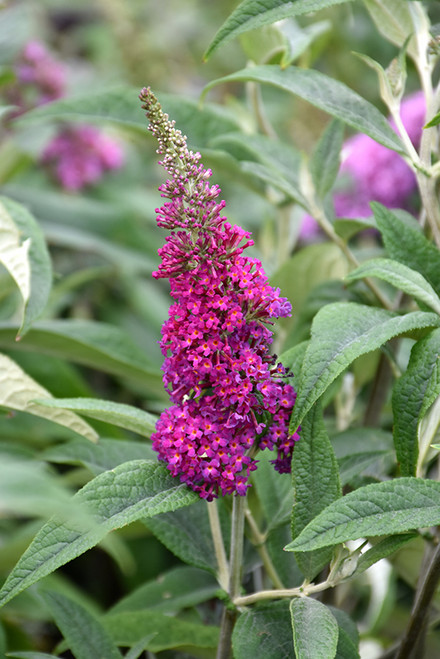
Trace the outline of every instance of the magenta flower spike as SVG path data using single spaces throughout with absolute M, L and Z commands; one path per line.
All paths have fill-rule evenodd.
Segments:
M 249 475 L 258 466 L 254 456 L 258 449 L 277 449 L 277 457 L 272 461 L 279 472 L 290 471 L 291 455 L 299 434 L 289 434 L 289 421 L 296 395 L 292 386 L 285 382 L 286 370 L 268 350 L 273 337 L 269 327 L 276 318 L 291 316 L 291 304 L 270 286 L 260 261 L 243 254 L 253 243 L 250 233 L 237 226 L 232 226 L 222 214 L 226 202 L 217 200 L 221 191 L 217 185 L 210 185 L 211 170 L 203 168 L 200 154 L 188 150 L 186 139 L 164 112 L 150 88 L 141 90 L 140 98 L 150 123 L 149 129 L 159 142 L 160 163 L 171 177 L 159 189 L 163 197 L 169 200 L 156 210 L 158 225 L 171 231 L 159 253 L 162 260 L 153 277 L 169 279 L 174 302 L 162 330 L 161 350 L 164 356 L 163 379 L 173 405 L 161 414 L 152 437 L 153 446 L 172 474 L 208 500 L 231 493 L 246 494 Z

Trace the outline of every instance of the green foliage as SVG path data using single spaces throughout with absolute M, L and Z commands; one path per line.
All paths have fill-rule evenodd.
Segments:
M 283 19 L 290 16 L 297 15 L 319 10 L 333 5 L 343 3 L 351 0 L 292 0 L 263 0 L 243 0 L 241 3 L 220 28 L 204 55 L 205 59 L 208 59 L 216 49 L 232 38 L 242 33 Z
M 296 538 L 301 532 L 322 510 L 341 497 L 341 490 L 338 467 L 331 443 L 327 435 L 323 419 L 321 406 L 317 402 L 304 419 L 301 426 L 301 440 L 295 449 L 292 464 L 292 472 L 294 492 L 294 504 L 292 510 L 292 537 Z M 326 550 L 295 555 L 297 562 L 306 579 L 312 580 L 321 569 L 331 560 L 332 550 Z
M 291 551 L 306 551 L 364 537 L 401 533 L 411 530 L 438 524 L 440 517 L 439 507 L 440 495 L 440 485 L 430 480 L 411 478 L 400 478 L 393 480 L 364 486 L 348 494 L 341 499 L 331 504 L 313 519 L 296 539 L 284 549 Z
M 176 483 L 161 465 L 141 460 L 137 460 L 122 464 L 114 469 L 99 475 L 78 492 L 75 498 L 76 502 L 83 505 L 88 517 L 83 524 L 73 523 L 52 519 L 41 529 L 8 578 L 0 592 L 0 604 L 4 604 L 27 587 L 97 544 L 102 540 L 109 531 L 126 525 L 143 517 L 149 517 L 193 503 L 198 497 L 186 487 Z
M 316 657 L 316 659 L 334 659 L 337 650 L 339 635 L 339 630 L 337 622 L 333 615 L 327 607 L 316 600 L 309 598 L 297 598 L 292 600 L 290 604 L 295 652 L 297 659 L 305 659 L 309 657 Z M 319 635 L 314 633 L 315 629 L 319 629 Z
M 242 0 L 238 3 L 152 3 L 147 13 L 141 2 L 37 3 L 26 0 L 3 8 L 0 24 L 0 186 L 0 582 L 0 655 L 28 659 L 60 656 L 137 659 L 145 653 L 171 658 L 228 656 L 279 659 L 360 659 L 371 639 L 385 655 L 400 644 L 400 655 L 440 656 L 440 638 L 429 603 L 438 604 L 440 489 L 437 477 L 440 423 L 440 322 L 439 101 L 434 82 L 440 56 L 436 35 L 439 12 L 435 4 L 394 0 Z M 293 315 L 273 325 L 272 353 L 278 353 L 297 395 L 289 428 L 301 433 L 292 456 L 292 475 L 273 470 L 274 451 L 251 449 L 258 463 L 246 498 L 221 497 L 209 506 L 167 470 L 148 441 L 169 398 L 160 369 L 166 349 L 158 344 L 171 301 L 167 282 L 152 278 L 167 233 L 153 221 L 160 198 L 155 148 L 137 95 L 145 84 L 156 91 L 162 106 L 214 174 L 208 185 L 221 184 L 229 222 L 253 233 L 249 252 L 292 305 Z M 64 189 L 44 152 L 58 133 L 88 123 L 121 145 L 125 164 L 76 190 Z M 22 82 L 25 45 L 39 40 L 64 67 L 66 86 L 61 98 L 39 99 L 38 84 Z M 405 104 L 411 90 L 422 89 L 427 102 L 426 127 L 412 125 Z M 79 176 L 82 165 L 69 150 L 67 166 Z M 339 217 L 343 199 L 353 201 L 348 217 Z M 200 103 L 199 92 L 212 92 L 215 103 Z M 236 387 L 244 378 L 231 356 Z M 346 130 L 365 134 L 344 142 Z M 371 201 L 372 216 L 366 218 L 365 202 Z

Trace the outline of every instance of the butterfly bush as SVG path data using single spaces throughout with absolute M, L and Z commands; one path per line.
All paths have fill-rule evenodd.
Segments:
M 377 201 L 389 208 L 401 208 L 409 211 L 413 211 L 412 198 L 417 189 L 416 177 L 410 167 L 399 154 L 383 146 L 364 134 L 358 134 L 348 139 L 344 144 L 342 151 L 342 162 L 339 175 L 339 181 L 344 184 L 342 189 L 334 194 L 335 217 L 367 217 L 371 215 L 370 202 Z M 400 110 L 401 119 L 415 148 L 418 149 L 423 129 L 426 107 L 423 92 L 417 92 L 403 99 Z M 304 216 L 300 236 L 305 240 L 312 239 L 318 232 L 317 223 L 309 216 Z M 391 127 L 397 132 L 394 121 L 390 120 Z
M 173 304 L 162 330 L 161 350 L 164 356 L 163 379 L 173 405 L 161 414 L 152 437 L 153 446 L 173 476 L 186 483 L 203 498 L 211 500 L 220 494 L 246 494 L 249 475 L 257 466 L 255 455 L 258 449 L 276 449 L 277 457 L 272 461 L 279 472 L 290 471 L 291 455 L 299 433 L 289 434 L 289 421 L 296 395 L 292 386 L 285 382 L 286 370 L 268 350 L 273 337 L 270 328 L 276 318 L 291 316 L 291 304 L 270 286 L 260 261 L 243 254 L 253 243 L 250 233 L 229 223 L 222 213 L 226 202 L 218 200 L 220 187 L 210 184 L 211 170 L 203 168 L 200 154 L 188 150 L 186 139 L 168 118 L 150 89 L 143 89 L 140 97 L 150 123 L 149 128 L 158 141 L 162 165 L 171 177 L 159 189 L 163 197 L 169 200 L 156 210 L 158 226 L 171 231 L 159 253 L 162 260 L 153 277 L 169 279 Z

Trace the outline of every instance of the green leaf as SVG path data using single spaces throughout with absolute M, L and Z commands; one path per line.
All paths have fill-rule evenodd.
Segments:
M 76 438 L 71 441 L 48 448 L 41 455 L 42 459 L 55 463 L 81 465 L 88 468 L 95 476 L 128 461 L 140 459 L 154 459 L 158 456 L 153 450 L 150 443 L 145 442 L 100 438 L 98 443 L 93 444 L 80 438 Z
M 327 127 L 314 150 L 310 163 L 310 170 L 316 194 L 319 199 L 323 199 L 332 188 L 335 182 L 340 166 L 340 154 L 342 146 L 344 134 L 344 128 L 343 123 L 337 120 L 333 120 Z
M 300 176 L 301 156 L 299 152 L 290 145 L 263 135 L 250 135 L 236 132 L 218 136 L 212 140 L 211 145 L 216 148 L 225 149 L 242 162 L 242 169 L 247 172 L 253 173 L 266 182 L 279 188 L 302 205 L 306 204 L 304 197 L 300 189 Z M 261 168 L 252 167 L 252 163 L 244 161 L 251 159 L 260 163 L 265 166 Z
M 377 226 L 381 232 L 386 249 L 390 257 L 417 271 L 429 282 L 436 292 L 440 292 L 440 254 L 438 249 L 421 233 L 420 228 L 415 222 L 411 224 L 405 221 L 399 216 L 377 202 L 372 202 L 371 205 Z
M 389 283 L 411 296 L 427 305 L 437 313 L 440 314 L 440 300 L 432 287 L 420 273 L 393 259 L 379 258 L 368 260 L 346 276 L 346 280 L 351 281 L 369 277 L 376 277 Z
M 365 571 L 372 565 L 383 558 L 385 558 L 397 551 L 407 543 L 417 537 L 420 537 L 415 533 L 404 533 L 397 535 L 392 535 L 381 540 L 374 545 L 360 556 L 356 569 L 355 574 L 359 574 Z
M 331 243 L 321 243 L 306 246 L 291 257 L 271 278 L 271 283 L 282 290 L 284 295 L 293 302 L 293 320 L 286 321 L 291 325 L 302 310 L 308 295 L 315 287 L 329 280 L 341 279 L 348 274 L 349 268 L 347 261 L 337 246 Z
M 20 342 L 14 343 L 16 325 L 8 322 L 0 322 L 0 346 L 22 350 L 29 350 L 62 358 L 117 375 L 129 378 L 141 384 L 157 397 L 167 398 L 160 373 L 153 370 L 149 361 L 141 349 L 134 344 L 130 336 L 115 326 L 99 322 L 75 320 L 38 321 Z
M 122 527 L 134 521 L 186 506 L 198 500 L 197 495 L 171 477 L 165 466 L 144 460 L 135 460 L 121 465 L 110 471 L 104 472 L 88 483 L 74 496 L 74 501 L 85 506 L 87 513 L 93 516 L 94 525 L 71 522 L 61 522 L 54 518 L 44 525 L 12 571 L 0 592 L 0 605 L 4 604 L 29 586 L 99 543 L 109 531 Z
M 385 310 L 352 303 L 335 303 L 328 305 L 319 311 L 314 320 L 312 327 L 312 337 L 305 356 L 297 388 L 298 394 L 290 424 L 291 429 L 296 429 L 312 405 L 326 390 L 331 383 L 359 356 L 372 351 L 378 348 L 393 337 L 418 328 L 437 327 L 440 323 L 439 317 L 434 313 L 414 312 L 401 316 Z
M 337 621 L 329 609 L 319 601 L 308 597 L 295 598 L 290 602 L 295 652 L 297 659 L 334 659 L 338 645 L 339 629 Z
M 35 220 L 23 206 L 5 197 L 0 197 L 0 260 L 14 279 L 19 289 L 23 302 L 23 310 L 22 319 L 17 338 L 25 334 L 34 320 L 42 313 L 47 302 L 52 282 L 52 272 L 50 259 L 42 233 Z
M 412 349 L 407 370 L 393 386 L 392 403 L 394 420 L 393 435 L 397 458 L 403 476 L 415 475 L 419 451 L 419 430 L 420 422 L 430 406 L 440 394 L 440 366 L 439 362 L 440 346 L 440 329 L 436 329 L 415 344 Z
M 147 649 L 152 652 L 158 652 L 168 649 L 182 647 L 217 648 L 219 631 L 218 627 L 206 624 L 192 622 L 181 619 L 152 610 L 148 609 L 143 611 L 130 611 L 105 615 L 101 620 L 102 624 L 118 645 L 123 646 L 131 646 L 136 644 L 148 634 L 156 634 L 147 645 Z
M 156 632 L 153 632 L 141 638 L 139 642 L 132 646 L 132 647 L 125 655 L 125 659 L 138 659 L 144 650 L 146 650 L 149 645 L 154 637 L 156 636 Z
M 288 551 L 306 551 L 361 538 L 401 533 L 423 527 L 435 526 L 440 523 L 440 482 L 409 477 L 372 484 L 359 488 L 330 505 L 312 521 L 292 543 L 284 549 Z
M 5 355 L 0 354 L 0 406 L 10 409 L 21 411 L 41 417 L 68 428 L 92 441 L 97 441 L 98 436 L 92 427 L 71 411 L 46 408 L 33 401 L 38 398 L 50 398 L 50 393 L 31 378 L 13 361 Z
M 133 406 L 109 401 L 90 398 L 65 398 L 63 399 L 48 399 L 35 401 L 40 405 L 51 408 L 70 410 L 82 415 L 95 419 L 100 420 L 137 433 L 145 437 L 150 437 L 154 430 L 157 417 Z
M 17 123 L 25 125 L 41 121 L 66 120 L 90 121 L 100 123 L 109 122 L 140 131 L 147 135 L 148 122 L 139 102 L 139 89 L 131 87 L 121 87 L 96 93 L 61 99 L 37 108 L 21 116 Z M 202 110 L 196 101 L 184 98 L 180 95 L 159 93 L 158 97 L 164 110 L 175 120 L 181 130 L 189 136 L 191 144 L 206 145 L 214 137 L 221 134 L 237 130 L 238 124 L 232 113 L 215 104 L 207 104 Z
M 204 95 L 216 85 L 235 81 L 267 83 L 297 95 L 357 130 L 368 135 L 381 144 L 400 153 L 405 153 L 404 148 L 400 140 L 379 110 L 344 84 L 325 75 L 315 70 L 298 68 L 293 66 L 283 71 L 276 65 L 250 67 L 214 81 L 205 86 Z
M 239 6 L 235 9 L 220 28 L 205 53 L 204 60 L 208 59 L 216 49 L 231 39 L 243 33 L 280 20 L 288 17 L 308 13 L 351 0 L 243 0 Z
M 266 657 L 272 659 L 291 659 L 295 656 L 293 646 L 291 622 L 289 612 L 289 603 L 285 601 L 276 601 L 269 604 L 264 604 L 243 612 L 237 620 L 232 636 L 233 652 L 234 659 L 249 659 L 249 657 Z
M 69 648 L 77 659 L 122 659 L 122 655 L 112 640 L 109 634 L 95 617 L 79 604 L 58 593 L 52 592 L 44 592 L 43 598 L 65 639 Z
M 370 218 L 335 218 L 334 225 L 335 232 L 346 241 L 361 231 L 366 229 L 377 228 L 375 222 Z
M 401 2 L 401 0 L 364 0 L 364 3 L 370 14 L 379 32 L 391 42 L 398 46 L 402 46 L 409 35 L 417 31 L 413 19 L 409 2 Z M 413 58 L 417 56 L 418 51 L 417 46 L 416 39 L 412 38 L 409 43 L 408 48 L 408 52 Z
M 137 588 L 120 600 L 110 611 L 109 615 L 129 611 L 140 611 L 146 609 L 158 611 L 165 613 L 176 613 L 184 608 L 195 606 L 214 597 L 220 587 L 214 578 L 205 571 L 191 567 L 184 566 L 174 568 L 163 574 L 158 578 L 148 582 Z
M 295 447 L 292 462 L 292 472 L 294 492 L 294 503 L 292 511 L 292 537 L 295 538 L 326 506 L 340 498 L 341 494 L 338 466 L 331 442 L 328 437 L 324 423 L 322 411 L 320 404 L 316 402 L 301 424 L 300 440 Z M 305 577 L 311 581 L 322 568 L 331 560 L 332 548 L 309 553 L 302 553 L 295 556 L 298 564 Z
M 58 657 L 58 655 L 54 655 L 41 652 L 26 651 L 22 652 L 9 652 L 7 656 L 12 657 L 16 659 L 52 659 Z
M 56 476 L 43 463 L 25 459 L 9 454 L 2 450 L 0 454 L 0 513 L 2 517 L 19 515 L 26 516 L 41 516 L 46 518 L 55 513 L 61 516 L 72 515 L 79 512 L 72 503 L 72 495 Z
M 218 569 L 210 527 L 206 502 L 200 501 L 183 511 L 176 511 L 171 514 L 164 514 L 153 517 L 145 521 L 146 525 L 159 540 L 173 553 L 184 562 L 208 571 L 215 575 Z M 227 536 L 223 528 L 225 544 L 227 542 Z
M 264 451 L 259 457 L 258 468 L 252 475 L 252 480 L 254 485 L 266 520 L 267 528 L 267 532 L 289 521 L 293 503 L 293 492 L 291 479 L 288 474 L 281 474 L 275 471 L 273 464 L 270 462 L 274 457 L 271 451 Z
M 326 607 L 331 611 L 337 622 L 339 627 L 339 631 L 338 644 L 336 654 L 336 659 L 360 659 L 358 648 L 359 644 L 359 633 L 356 625 L 346 612 L 331 606 Z

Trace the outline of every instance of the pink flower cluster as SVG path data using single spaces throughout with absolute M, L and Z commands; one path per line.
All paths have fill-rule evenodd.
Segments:
M 65 71 L 61 63 L 57 62 L 47 50 L 44 45 L 36 41 L 30 41 L 25 47 L 15 67 L 15 71 L 18 84 L 16 90 L 18 96 L 15 101 L 22 109 L 26 109 L 47 103 L 63 96 L 65 89 Z M 23 97 L 25 91 L 28 98 Z
M 175 301 L 163 326 L 161 346 L 164 357 L 164 382 L 174 405 L 162 413 L 152 437 L 153 447 L 167 464 L 172 475 L 179 478 L 208 501 L 220 494 L 246 494 L 249 474 L 258 466 L 254 456 L 258 449 L 276 449 L 275 469 L 281 472 L 290 471 L 291 456 L 298 433 L 289 434 L 289 420 L 296 395 L 292 386 L 284 382 L 286 371 L 268 351 L 273 335 L 268 327 L 276 318 L 291 315 L 290 303 L 280 296 L 280 291 L 271 287 L 259 261 L 242 254 L 253 243 L 249 233 L 228 223 L 221 213 L 226 203 L 217 201 L 220 191 L 218 186 L 208 184 L 211 173 L 200 162 L 200 154 L 188 150 L 185 139 L 163 112 L 157 100 L 149 89 L 143 89 L 140 97 L 150 123 L 149 128 L 158 140 L 163 166 L 172 178 L 159 188 L 163 197 L 170 199 L 157 212 L 158 225 L 171 231 L 159 253 L 163 261 L 153 276 L 170 279 L 171 294 Z
M 335 195 L 334 200 L 336 217 L 366 217 L 371 215 L 370 201 L 377 201 L 389 208 L 411 209 L 411 197 L 417 189 L 416 177 L 409 166 L 399 154 L 381 145 L 366 135 L 360 134 L 348 139 L 343 148 L 343 160 L 339 174 L 348 178 L 348 189 Z M 419 147 L 425 115 L 425 102 L 423 92 L 418 92 L 403 100 L 401 107 L 401 119 L 415 148 Z M 394 122 L 390 121 L 391 126 L 397 132 Z
M 107 171 L 120 168 L 124 160 L 122 148 L 116 141 L 94 126 L 63 124 L 58 132 L 43 152 L 42 163 L 48 166 L 49 170 L 65 190 L 77 191 L 88 185 L 98 182 Z M 10 118 L 16 117 L 35 107 L 63 97 L 65 93 L 65 71 L 63 65 L 55 60 L 43 44 L 37 41 L 30 41 L 24 48 L 15 66 L 16 82 L 7 89 L 8 100 L 19 107 Z
M 106 171 L 120 168 L 123 163 L 123 153 L 119 144 L 95 127 L 88 125 L 71 125 L 64 128 L 56 135 L 48 145 L 43 153 L 42 162 L 51 168 L 56 178 L 67 191 L 78 191 L 86 185 L 92 184 L 100 180 Z
M 413 211 L 412 198 L 417 188 L 416 178 L 409 166 L 398 153 L 388 149 L 364 134 L 358 134 L 348 139 L 343 146 L 342 155 L 342 163 L 339 175 L 340 189 L 334 196 L 335 217 L 369 217 L 372 213 L 369 202 L 377 201 L 389 208 L 400 208 Z M 416 92 L 403 100 L 400 110 L 401 119 L 415 148 L 419 147 L 425 116 L 425 100 L 422 92 Z M 314 238 L 320 229 L 314 219 L 307 215 L 303 219 L 300 236 L 306 241 Z M 394 121 L 390 120 L 390 125 L 397 132 Z

